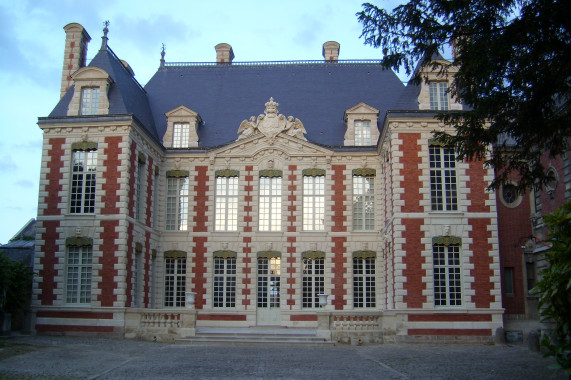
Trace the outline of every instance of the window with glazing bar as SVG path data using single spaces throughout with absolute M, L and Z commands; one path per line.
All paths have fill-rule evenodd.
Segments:
M 456 162 L 454 148 L 450 147 L 430 146 L 429 149 L 430 171 L 431 201 L 431 207 L 432 211 L 458 211 Z

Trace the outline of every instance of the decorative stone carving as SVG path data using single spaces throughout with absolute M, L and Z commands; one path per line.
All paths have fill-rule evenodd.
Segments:
M 306 131 L 302 123 L 298 118 L 294 119 L 292 115 L 286 118 L 283 114 L 278 114 L 278 109 L 279 103 L 274 102 L 273 98 L 270 98 L 269 102 L 265 103 L 266 108 L 264 114 L 260 114 L 257 118 L 253 116 L 250 117 L 249 121 L 245 120 L 240 124 L 238 131 L 240 135 L 237 140 L 245 138 L 258 133 L 262 133 L 272 141 L 278 134 L 283 133 L 307 141 L 304 135 Z

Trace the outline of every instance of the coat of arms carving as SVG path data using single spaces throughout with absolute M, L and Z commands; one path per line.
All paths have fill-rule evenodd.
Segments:
M 307 141 L 303 134 L 307 133 L 302 123 L 299 119 L 290 116 L 286 118 L 283 114 L 278 114 L 278 109 L 279 103 L 274 102 L 273 98 L 270 98 L 269 102 L 265 103 L 265 112 L 257 117 L 251 116 L 249 120 L 244 120 L 240 125 L 238 131 L 239 135 L 238 140 L 245 138 L 258 133 L 262 133 L 272 141 L 279 133 L 285 133 L 288 135 Z

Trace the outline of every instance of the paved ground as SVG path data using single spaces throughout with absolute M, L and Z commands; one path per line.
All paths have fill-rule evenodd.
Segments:
M 569 379 L 565 374 L 547 368 L 553 361 L 542 358 L 540 354 L 528 351 L 527 346 L 397 344 L 362 346 L 280 346 L 276 345 L 226 346 L 189 346 L 125 340 L 37 336 L 0 339 L 0 379 L 212 379 L 404 379 Z

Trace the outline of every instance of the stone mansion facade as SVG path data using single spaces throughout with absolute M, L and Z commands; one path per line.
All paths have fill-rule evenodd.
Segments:
M 315 329 L 328 340 L 377 342 L 421 340 L 430 338 L 492 340 L 497 328 L 503 327 L 496 198 L 485 189 L 495 173 L 480 162 L 456 162 L 453 149 L 433 139 L 433 131 L 445 128 L 434 116 L 438 111 L 463 109 L 447 92 L 449 77 L 421 68 L 425 80 L 420 85 L 404 85 L 391 70 L 383 70 L 377 61 L 340 61 L 338 42 L 323 44 L 324 61 L 284 62 L 235 62 L 231 45 L 217 44 L 215 63 L 169 63 L 162 57 L 157 72 L 144 87 L 137 82 L 130 66 L 118 58 L 108 46 L 106 29 L 100 50 L 87 67 L 85 57 L 90 36 L 79 23 L 67 24 L 60 100 L 49 116 L 38 118 L 43 138 L 35 262 L 34 307 L 37 333 L 95 333 L 130 337 L 167 339 L 192 335 L 202 327 L 232 327 L 277 326 Z

